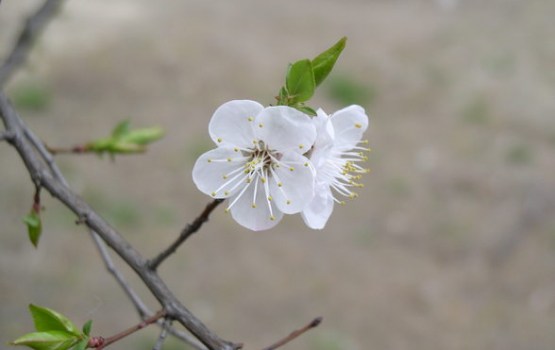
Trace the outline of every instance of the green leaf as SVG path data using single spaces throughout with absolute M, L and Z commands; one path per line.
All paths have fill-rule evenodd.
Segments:
M 288 98 L 288 105 L 292 105 L 309 100 L 314 93 L 315 87 L 315 83 L 314 74 L 311 61 L 307 59 L 300 60 L 290 65 L 286 77 L 286 84 L 285 86 L 289 95 Z
M 40 215 L 35 210 L 31 210 L 28 215 L 24 216 L 22 220 L 27 226 L 28 235 L 31 242 L 37 248 L 42 231 L 42 225 Z
M 87 349 L 89 338 L 87 337 L 77 343 L 73 349 L 74 350 L 83 350 Z
M 106 138 L 102 138 L 92 141 L 85 145 L 86 150 L 95 152 L 99 154 L 106 153 L 114 154 L 121 153 L 138 153 L 146 151 L 145 145 L 153 142 L 161 138 L 164 134 L 163 128 L 155 127 L 132 130 L 130 127 L 130 123 L 126 120 L 119 123 L 114 129 L 111 136 Z
M 51 331 L 28 333 L 10 343 L 11 345 L 26 346 L 36 350 L 67 350 L 74 346 L 81 338 L 73 334 L 61 331 L 55 331 Z
M 295 106 L 296 109 L 310 116 L 315 116 L 317 115 L 316 111 L 312 108 L 308 106 L 302 105 L 298 105 L 300 106 Z
M 112 134 L 112 138 L 117 138 L 121 137 L 129 132 L 130 128 L 130 121 L 128 120 L 124 120 L 117 124 L 115 128 L 113 129 Z
M 313 59 L 311 63 L 312 63 L 315 85 L 316 86 L 320 85 L 325 79 L 331 71 L 341 53 L 345 47 L 347 38 L 343 37 L 334 45 L 327 50 L 323 52 Z
M 139 129 L 132 130 L 123 135 L 120 139 L 124 142 L 129 143 L 140 145 L 144 145 L 153 142 L 162 138 L 164 134 L 164 130 L 158 127 L 153 127 L 149 128 Z
M 30 303 L 29 308 L 31 313 L 35 324 L 35 329 L 40 332 L 51 331 L 59 331 L 68 333 L 77 336 L 81 335 L 81 333 L 75 325 L 67 318 L 61 314 L 53 310 L 47 308 L 34 305 Z
M 85 335 L 89 336 L 91 331 L 92 325 L 92 320 L 89 320 L 83 325 L 82 330 Z

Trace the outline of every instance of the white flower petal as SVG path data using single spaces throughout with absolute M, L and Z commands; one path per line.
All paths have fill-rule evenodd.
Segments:
M 345 150 L 352 149 L 361 139 L 364 132 L 368 126 L 368 117 L 362 107 L 357 105 L 351 105 L 334 113 L 330 119 L 333 125 L 335 132 L 335 147 L 340 150 Z
M 316 189 L 316 193 L 313 199 L 304 209 L 301 214 L 306 225 L 313 229 L 323 229 L 332 213 L 334 206 L 334 201 L 329 186 L 326 185 L 320 186 Z
M 312 165 L 306 157 L 295 153 L 286 153 L 280 161 L 280 166 L 272 169 L 272 174 L 269 185 L 270 193 L 278 208 L 286 214 L 292 214 L 300 212 L 312 199 L 314 195 L 314 170 Z
M 244 187 L 246 174 L 244 172 L 245 158 L 240 151 L 228 148 L 220 147 L 207 152 L 201 155 L 197 160 L 193 169 L 193 180 L 196 186 L 203 192 L 215 198 L 226 198 L 232 195 Z
M 311 153 L 310 160 L 317 169 L 323 165 L 333 148 L 335 134 L 333 126 L 329 117 L 322 109 L 318 109 L 317 116 L 312 119 L 317 131 L 317 136 Z
M 255 188 L 254 183 L 251 183 L 249 187 L 233 205 L 230 210 L 233 218 L 241 225 L 251 230 L 256 231 L 266 230 L 275 226 L 283 218 L 283 213 L 277 209 L 274 203 L 267 200 L 264 189 L 260 186 L 257 188 L 256 197 L 254 200 L 255 207 L 253 209 L 253 201 Z M 229 199 L 230 204 L 231 203 L 235 202 L 235 196 Z
M 223 104 L 215 111 L 209 124 L 209 132 L 212 139 L 218 146 L 226 146 L 233 147 L 237 146 L 242 148 L 251 146 L 254 139 L 254 125 L 255 117 L 265 108 L 257 102 L 248 100 L 234 100 Z
M 267 107 L 257 116 L 255 126 L 255 133 L 270 149 L 282 152 L 291 151 L 301 154 L 306 153 L 312 146 L 316 138 L 316 130 L 310 118 L 305 114 L 293 108 L 285 106 Z

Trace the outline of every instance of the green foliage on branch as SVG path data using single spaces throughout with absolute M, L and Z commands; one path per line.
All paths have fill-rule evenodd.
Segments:
M 163 137 L 164 133 L 163 129 L 156 127 L 137 129 L 131 129 L 129 120 L 125 120 L 116 125 L 109 137 L 98 139 L 91 142 L 85 145 L 85 150 L 94 152 L 99 154 L 108 153 L 112 155 L 119 154 L 140 153 L 146 151 L 146 147 L 148 144 L 158 140 Z
M 331 71 L 340 55 L 345 47 L 347 38 L 343 37 L 334 45 L 311 60 L 309 59 L 303 59 L 290 64 L 286 73 L 285 84 L 280 90 L 279 95 L 276 97 L 278 105 L 283 105 L 290 106 L 312 116 L 316 115 L 315 110 L 305 104 L 314 94 L 316 88 L 324 81 Z
M 73 322 L 63 315 L 53 310 L 31 304 L 29 307 L 30 312 L 33 318 L 36 332 L 26 334 L 11 342 L 10 345 L 25 346 L 35 350 L 83 350 L 87 348 L 92 324 L 92 321 L 88 321 L 83 327 L 82 331 L 77 328 Z

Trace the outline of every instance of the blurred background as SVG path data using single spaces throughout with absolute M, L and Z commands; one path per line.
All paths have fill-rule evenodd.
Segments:
M 331 112 L 351 103 L 362 104 L 372 119 L 367 135 L 372 151 L 360 198 L 336 208 L 324 231 L 308 230 L 299 216 L 288 216 L 273 230 L 256 233 L 242 228 L 218 207 L 208 224 L 163 265 L 160 271 L 181 301 L 223 338 L 245 343 L 245 349 L 260 349 L 319 315 L 324 317 L 324 323 L 283 349 L 320 350 L 360 350 L 555 349 L 555 31 L 555 2 L 548 0 L 374 0 L 222 1 L 70 0 L 42 35 L 27 62 L 5 88 L 26 122 L 49 146 L 69 146 L 107 135 L 118 121 L 129 118 L 135 127 L 163 126 L 167 137 L 153 145 L 145 155 L 116 157 L 115 162 L 93 156 L 58 156 L 57 161 L 73 187 L 146 256 L 152 256 L 170 243 L 210 200 L 192 184 L 191 169 L 197 156 L 212 147 L 206 125 L 217 106 L 230 99 L 253 99 L 269 105 L 283 83 L 287 64 L 301 58 L 312 58 L 346 34 L 348 45 L 328 80 L 320 87 L 312 104 Z M 70 212 L 45 193 L 44 232 L 38 249 L 32 248 L 21 220 L 32 204 L 33 186 L 15 150 L 0 142 L 0 341 L 2 345 L 33 328 L 26 306 L 28 302 L 57 309 L 81 324 L 93 318 L 93 334 L 107 336 L 136 322 L 137 314 L 103 265 L 89 237 Z M 0 7 L 0 57 L 6 57 L 25 17 L 42 2 L 33 0 L 4 1 Z M 154 326 L 114 345 L 113 349 L 151 349 L 159 332 Z M 118 264 L 154 310 L 156 303 L 130 270 Z M 169 341 L 164 349 L 184 349 L 177 342 Z

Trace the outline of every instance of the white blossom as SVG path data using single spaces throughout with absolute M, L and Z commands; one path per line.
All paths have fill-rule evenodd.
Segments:
M 319 109 L 313 121 L 317 129 L 317 138 L 313 147 L 310 158 L 316 170 L 315 195 L 313 199 L 302 211 L 302 216 L 306 224 L 313 229 L 322 229 L 327 222 L 334 208 L 334 203 L 344 204 L 344 201 L 337 199 L 332 191 L 349 198 L 354 198 L 359 195 L 351 189 L 363 186 L 357 182 L 367 170 L 358 164 L 367 160 L 365 152 L 369 151 L 366 140 L 361 141 L 364 132 L 368 126 L 368 117 L 363 108 L 357 105 L 351 105 L 328 116 L 323 110 Z
M 209 124 L 209 134 L 218 147 L 200 156 L 193 169 L 193 181 L 201 191 L 215 198 L 228 198 L 228 205 L 226 209 L 238 223 L 245 227 L 255 231 L 268 229 L 276 225 L 284 214 L 300 213 L 313 198 L 315 176 L 312 164 L 303 154 L 310 150 L 316 138 L 316 128 L 313 122 L 308 116 L 293 108 L 284 106 L 264 107 L 255 101 L 243 100 L 234 100 L 224 104 L 216 110 Z

